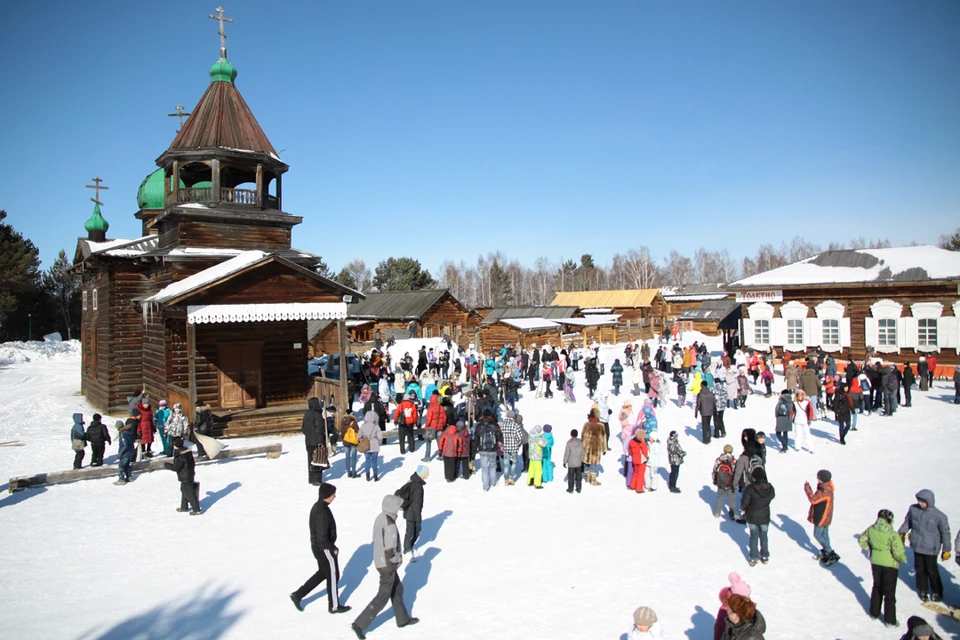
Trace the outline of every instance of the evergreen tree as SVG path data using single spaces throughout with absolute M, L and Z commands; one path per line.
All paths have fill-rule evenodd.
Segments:
M 960 227 L 958 227 L 952 234 L 948 235 L 947 234 L 941 235 L 939 244 L 940 248 L 952 251 L 960 251 Z
M 512 304 L 513 297 L 511 287 L 510 274 L 500 266 L 498 260 L 494 259 L 489 272 L 491 294 L 493 306 L 500 306 Z
M 386 260 L 380 262 L 376 268 L 372 284 L 378 291 L 404 291 L 424 289 L 435 286 L 435 282 L 428 270 L 423 269 L 419 261 L 408 257 L 395 258 L 391 257 Z
M 60 326 L 60 330 L 67 339 L 73 339 L 74 333 L 79 334 L 80 308 L 80 280 L 78 276 L 68 270 L 71 264 L 66 255 L 65 251 L 61 249 L 55 262 L 42 276 L 42 288 L 48 300 L 48 306 L 54 323 Z
M 12 325 L 12 316 L 22 305 L 28 297 L 35 296 L 39 283 L 39 270 L 40 262 L 37 249 L 31 241 L 25 238 L 10 225 L 2 222 L 7 216 L 6 210 L 0 210 L 0 339 L 11 339 L 14 335 L 26 334 L 25 327 L 18 327 L 23 322 L 17 322 L 16 330 Z

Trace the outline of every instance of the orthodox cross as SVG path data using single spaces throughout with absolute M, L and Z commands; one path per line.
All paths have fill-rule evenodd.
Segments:
M 209 14 L 209 18 L 219 21 L 219 32 L 221 44 L 220 49 L 220 54 L 222 58 L 226 58 L 226 50 L 225 41 L 226 35 L 224 29 L 224 23 L 226 22 L 233 23 L 232 19 L 224 17 L 224 9 L 218 6 L 215 10 L 218 15 Z
M 183 118 L 191 115 L 191 112 L 184 112 L 182 105 L 178 103 L 176 107 L 176 113 L 171 113 L 167 116 L 174 117 L 179 117 L 179 126 L 182 127 L 183 122 Z M 179 128 L 178 131 L 179 134 Z
M 99 199 L 99 190 L 107 190 L 110 188 L 105 186 L 101 186 L 102 179 L 98 176 L 91 180 L 96 184 L 94 185 L 86 185 L 86 188 L 90 188 L 95 190 L 95 197 L 90 200 L 97 204 L 102 206 L 103 204 Z

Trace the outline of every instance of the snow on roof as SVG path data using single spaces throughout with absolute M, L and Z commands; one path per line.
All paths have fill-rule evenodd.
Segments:
M 596 326 L 616 324 L 622 314 L 592 314 L 583 318 L 569 318 L 559 321 L 563 324 L 581 326 Z
M 199 203 L 180 203 L 175 206 L 182 208 L 188 208 L 203 209 L 207 209 L 209 206 Z
M 145 303 L 162 303 L 209 284 L 263 260 L 267 254 L 259 250 L 243 251 L 237 256 L 192 275 L 180 281 L 171 284 L 143 301 Z
M 499 321 L 525 331 L 533 330 L 559 328 L 560 324 L 551 320 L 540 318 L 516 318 L 512 319 L 502 319 Z
M 611 313 L 614 309 L 607 307 L 599 307 L 597 308 L 591 308 L 581 309 L 582 313 L 587 314 L 607 314 Z
M 135 257 L 141 255 L 157 247 L 158 241 L 157 236 L 144 236 L 144 237 L 133 239 L 118 239 L 102 242 L 97 242 L 81 239 L 86 243 L 91 255 L 105 255 L 113 257 Z
M 177 247 L 169 251 L 166 255 L 173 256 L 183 255 L 196 256 L 236 256 L 244 251 L 241 249 L 217 248 L 213 247 Z
M 892 282 L 919 282 L 931 280 L 960 280 L 960 252 L 952 252 L 933 246 L 894 247 L 893 248 L 828 251 L 798 262 L 739 280 L 729 286 L 741 288 L 801 285 Z

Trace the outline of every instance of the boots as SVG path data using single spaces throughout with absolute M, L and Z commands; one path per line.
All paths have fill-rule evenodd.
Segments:
M 595 486 L 600 486 L 601 484 L 597 478 L 597 472 L 591 471 L 585 473 L 585 478 L 588 483 Z

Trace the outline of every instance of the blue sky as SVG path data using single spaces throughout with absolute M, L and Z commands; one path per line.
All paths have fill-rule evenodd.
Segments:
M 294 231 L 294 246 L 323 255 L 334 270 L 358 255 L 370 266 L 391 255 L 417 256 L 432 271 L 446 258 L 474 260 L 479 253 L 501 250 L 529 265 L 540 254 L 556 259 L 590 253 L 603 265 L 617 252 L 647 244 L 655 255 L 726 247 L 734 257 L 753 254 L 759 244 L 803 235 L 820 244 L 861 236 L 927 244 L 960 225 L 960 6 L 955 0 L 754 2 L 552 1 L 259 2 L 235 0 L 226 5 L 229 58 L 239 70 L 237 86 L 290 170 L 284 181 L 284 210 L 305 217 Z M 0 31 L 3 140 L 1 205 L 12 224 L 37 244 L 47 265 L 62 247 L 71 255 L 92 208 L 90 178 L 99 174 L 112 189 L 103 196 L 111 237 L 137 237 L 136 190 L 175 135 L 176 119 L 167 117 L 178 102 L 191 109 L 210 81 L 206 71 L 218 56 L 217 23 L 207 18 L 216 3 L 16 3 L 6 8 Z

